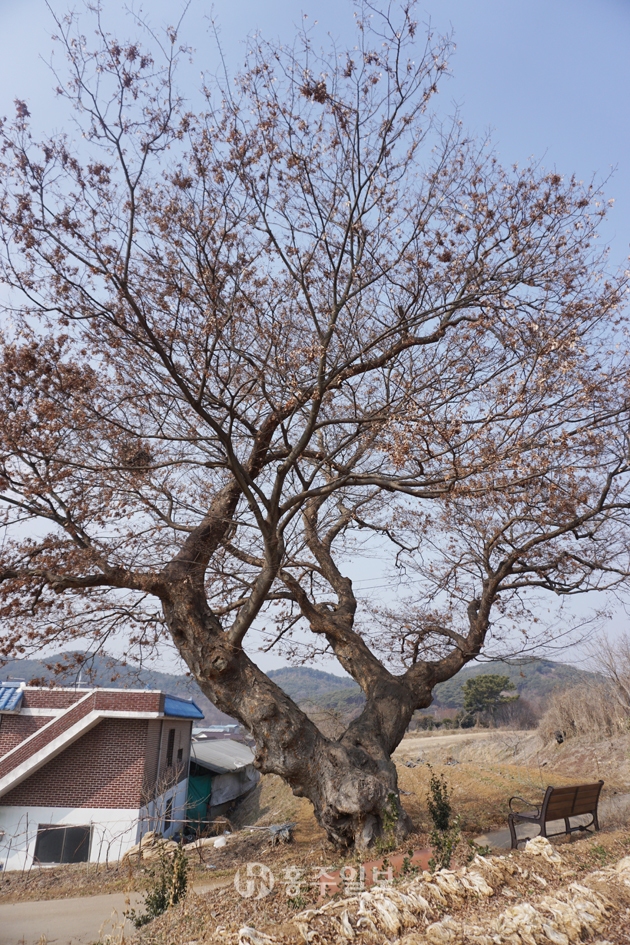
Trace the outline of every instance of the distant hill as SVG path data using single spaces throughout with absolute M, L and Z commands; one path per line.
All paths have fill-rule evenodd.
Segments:
M 344 692 L 348 690 L 360 692 L 360 687 L 349 677 L 340 677 L 330 673 L 306 667 L 285 667 L 267 672 L 269 677 L 278 685 L 293 699 L 298 702 L 317 701 L 328 696 Z
M 94 656 L 79 677 L 77 669 L 56 675 L 48 667 L 65 661 L 61 654 L 44 660 L 28 659 L 7 662 L 0 670 L 0 679 L 17 678 L 30 682 L 35 679 L 49 681 L 54 679 L 58 685 L 93 685 L 117 688 L 142 688 L 157 689 L 186 698 L 192 697 L 203 711 L 207 723 L 228 722 L 229 717 L 216 708 L 201 692 L 193 679 L 185 675 L 169 674 L 146 667 L 130 666 L 104 655 Z M 470 677 L 490 673 L 508 675 L 520 695 L 536 708 L 542 708 L 551 691 L 570 687 L 586 680 L 597 680 L 599 676 L 562 663 L 540 659 L 517 659 L 508 662 L 492 663 L 477 663 L 466 667 L 452 679 L 435 687 L 431 709 L 457 709 L 463 706 L 462 686 Z M 352 679 L 307 667 L 285 667 L 268 673 L 271 679 L 299 704 L 308 707 L 318 706 L 348 716 L 355 715 L 365 700 L 362 690 Z
M 537 708 L 542 707 L 553 690 L 569 688 L 587 680 L 594 681 L 602 678 L 597 674 L 584 671 L 570 665 L 548 660 L 527 658 L 493 663 L 475 663 L 464 668 L 452 679 L 438 685 L 434 691 L 434 706 L 441 708 L 463 708 L 463 696 L 462 687 L 468 679 L 485 674 L 507 675 L 521 697 Z
M 555 690 L 569 688 L 585 681 L 595 681 L 601 678 L 595 673 L 590 673 L 569 665 L 549 660 L 528 658 L 494 663 L 475 663 L 466 667 L 450 680 L 436 686 L 430 712 L 439 709 L 458 709 L 463 707 L 463 686 L 468 679 L 485 674 L 507 675 L 520 695 L 535 710 L 543 709 L 550 694 Z M 342 713 L 355 714 L 365 699 L 360 687 L 350 679 L 303 667 L 272 671 L 269 675 L 299 704 L 315 704 Z
M 462 687 L 469 678 L 484 674 L 507 675 L 515 686 L 520 696 L 535 708 L 541 708 L 553 690 L 568 688 L 586 680 L 594 681 L 599 678 L 597 674 L 584 671 L 570 665 L 548 660 L 527 658 L 495 663 L 475 663 L 466 667 L 450 680 L 436 686 L 430 711 L 436 709 L 457 709 L 463 707 L 463 696 Z M 269 676 L 300 704 L 313 703 L 342 712 L 347 711 L 352 712 L 365 701 L 362 691 L 351 679 L 304 667 L 289 667 L 270 672 Z

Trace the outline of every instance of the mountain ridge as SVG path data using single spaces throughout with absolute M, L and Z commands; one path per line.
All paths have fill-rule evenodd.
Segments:
M 163 672 L 146 667 L 126 664 L 112 657 L 100 654 L 84 659 L 82 664 L 57 674 L 50 668 L 68 661 L 68 654 L 57 654 L 47 659 L 28 659 L 8 661 L 0 669 L 0 681 L 15 676 L 28 682 L 35 680 L 63 685 L 94 685 L 107 688 L 148 688 L 159 689 L 184 698 L 193 698 L 203 711 L 206 722 L 215 724 L 227 721 L 231 718 L 213 705 L 190 676 Z M 550 694 L 557 689 L 566 688 L 583 681 L 595 681 L 599 675 L 556 661 L 528 658 L 519 658 L 511 661 L 492 663 L 477 663 L 466 667 L 450 680 L 435 686 L 433 703 L 428 711 L 460 708 L 463 704 L 462 686 L 469 678 L 486 673 L 507 675 L 521 697 L 540 710 Z M 313 706 L 343 712 L 355 712 L 366 701 L 361 689 L 352 679 L 309 667 L 288 667 L 269 671 L 267 675 L 300 705 L 308 708 Z

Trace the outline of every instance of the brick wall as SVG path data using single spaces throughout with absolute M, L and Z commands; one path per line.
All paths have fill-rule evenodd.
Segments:
M 34 733 L 50 721 L 52 717 L 34 717 L 3 714 L 0 717 L 0 757 L 12 749 L 22 741 Z
M 96 689 L 92 691 L 94 695 L 96 708 L 123 711 L 153 711 L 158 712 L 163 710 L 163 694 L 156 692 L 130 691 L 120 690 L 102 690 Z M 22 708 L 47 708 L 64 709 L 69 707 L 86 695 L 89 689 L 64 690 L 60 689 L 34 688 L 26 688 L 23 693 Z
M 39 751 L 44 749 L 48 744 L 90 714 L 94 697 L 89 693 L 83 693 L 85 698 L 70 706 L 68 710 L 55 718 L 49 723 L 48 727 L 37 732 L 31 739 L 18 745 L 11 754 L 5 754 L 0 760 L 0 778 L 4 777 Z
M 158 692 L 147 692 L 118 690 L 114 691 L 100 690 L 94 690 L 94 708 L 98 710 L 109 710 L 131 712 L 160 712 L 163 708 L 163 694 Z
M 47 708 L 66 709 L 85 695 L 85 690 L 64 690 L 25 688 L 22 703 L 22 708 Z
M 143 783 L 150 721 L 144 720 L 132 720 L 104 719 L 95 727 L 23 782 L 0 799 L 0 806 L 41 806 L 123 808 L 141 807 L 143 800 Z

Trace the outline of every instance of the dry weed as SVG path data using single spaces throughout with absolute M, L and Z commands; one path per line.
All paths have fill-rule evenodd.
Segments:
M 608 737 L 628 732 L 629 716 L 614 697 L 613 689 L 609 683 L 586 684 L 551 694 L 549 706 L 542 718 L 539 727 L 539 733 L 545 742 L 551 741 L 559 735 L 564 739 L 569 739 L 579 736 L 590 736 L 597 735 Z

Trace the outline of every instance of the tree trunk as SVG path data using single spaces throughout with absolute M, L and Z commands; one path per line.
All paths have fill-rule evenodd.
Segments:
M 302 710 L 238 648 L 234 648 L 216 628 L 213 616 L 200 596 L 196 599 L 165 604 L 165 615 L 174 640 L 204 694 L 222 711 L 239 720 L 253 735 L 256 745 L 256 766 L 261 772 L 279 775 L 289 784 L 296 796 L 305 797 L 312 802 L 316 819 L 336 846 L 364 849 L 380 838 L 398 841 L 410 832 L 412 825 L 400 802 L 396 768 L 390 756 L 404 734 L 415 707 L 402 681 L 390 676 L 385 691 L 372 692 L 360 717 L 352 722 L 339 740 L 327 739 Z
M 365 766 L 357 766 L 339 744 L 332 744 L 324 754 L 319 756 L 312 768 L 313 777 L 307 784 L 293 789 L 297 796 L 306 795 L 313 804 L 316 819 L 325 830 L 330 841 L 339 847 L 364 849 L 380 838 L 397 843 L 409 833 L 412 827 L 410 819 L 400 804 L 396 770 L 393 762 L 377 767 L 370 758 Z
M 396 767 L 389 757 L 376 758 L 362 750 L 349 750 L 343 741 L 328 743 L 325 749 L 311 764 L 312 776 L 301 788 L 294 788 L 294 794 L 307 796 L 313 804 L 317 821 L 325 829 L 329 839 L 337 846 L 345 848 L 353 846 L 363 850 L 377 840 L 398 843 L 412 830 L 412 824 L 400 801 Z
M 330 841 L 339 847 L 365 849 L 378 839 L 399 841 L 411 831 L 412 825 L 400 802 L 396 767 L 381 740 L 371 731 L 368 745 L 360 743 L 352 725 L 339 740 L 327 739 L 309 718 L 283 691 L 264 676 L 243 653 L 231 672 L 224 672 L 221 679 L 199 680 L 202 691 L 223 711 L 237 718 L 253 734 L 256 745 L 256 767 L 264 774 L 272 773 L 284 778 L 296 796 L 308 798 L 312 803 L 316 820 L 325 830 Z

